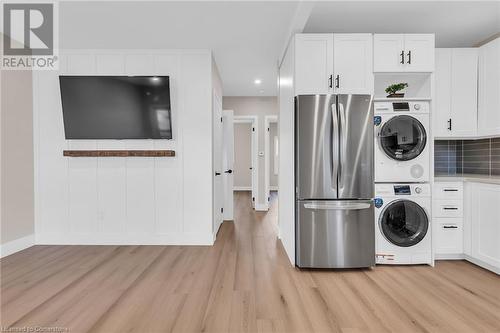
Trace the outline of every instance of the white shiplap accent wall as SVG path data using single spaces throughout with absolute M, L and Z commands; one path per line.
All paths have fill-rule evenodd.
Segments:
M 214 240 L 212 226 L 212 113 L 211 109 L 212 73 L 212 56 L 208 50 L 73 50 L 61 52 L 60 71 L 38 71 L 34 76 L 35 204 L 35 227 L 36 243 L 41 244 L 212 244 Z M 170 81 L 173 129 L 173 140 L 65 140 L 58 78 L 58 74 L 73 75 L 169 75 Z M 62 156 L 63 149 L 174 149 L 177 157 L 149 158 L 135 157 L 71 158 Z

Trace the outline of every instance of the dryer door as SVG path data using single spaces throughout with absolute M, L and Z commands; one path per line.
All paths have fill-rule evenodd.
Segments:
M 412 201 L 406 200 L 396 200 L 387 205 L 380 215 L 379 222 L 380 229 L 384 237 L 393 244 L 402 247 L 409 247 L 418 244 L 425 236 L 429 227 L 429 221 L 427 215 L 422 207 Z
M 406 161 L 411 160 L 420 155 L 426 146 L 427 136 L 426 131 L 422 123 L 415 118 L 408 115 L 400 115 L 389 119 L 382 127 L 379 134 L 379 144 L 386 155 L 395 160 L 400 161 Z

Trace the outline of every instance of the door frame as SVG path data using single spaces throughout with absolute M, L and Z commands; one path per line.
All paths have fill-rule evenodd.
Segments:
M 222 113 L 223 120 L 222 124 L 222 137 L 223 141 L 222 144 L 223 150 L 222 154 L 223 178 L 224 205 L 223 220 L 226 221 L 234 221 L 234 173 L 231 174 L 232 175 L 226 175 L 225 170 L 227 166 L 234 172 L 234 112 L 233 110 L 223 110 Z M 232 144 L 231 142 L 232 150 L 231 155 L 232 161 L 229 160 L 226 155 L 228 150 L 227 148 L 226 125 L 232 132 Z M 225 182 L 225 179 L 227 182 L 227 177 L 233 177 L 230 189 Z M 230 164 L 225 166 L 225 163 Z M 229 189 L 229 193 L 227 192 Z
M 253 129 L 251 132 L 251 150 L 252 172 L 252 182 L 251 186 L 252 198 L 254 198 L 251 205 L 255 208 L 259 203 L 258 178 L 259 173 L 258 152 L 258 135 L 259 131 L 258 126 L 258 116 L 254 115 L 234 115 L 233 120 L 233 124 L 244 123 L 250 123 Z
M 270 167 L 270 158 L 271 160 L 270 151 L 270 144 L 272 144 L 270 138 L 270 125 L 275 122 L 279 127 L 278 116 L 276 115 L 267 115 L 264 117 L 264 121 L 265 127 L 264 125 L 265 135 L 265 149 L 264 153 L 265 163 L 265 190 L 264 192 L 266 196 L 265 201 L 266 210 L 270 209 L 269 208 L 270 189 L 270 176 L 271 172 Z M 279 189 L 279 184 L 278 187 Z
M 212 171 L 212 223 L 213 241 L 215 242 L 217 234 L 224 220 L 223 213 L 220 209 L 223 209 L 224 203 L 224 193 L 222 177 L 222 143 L 223 137 L 222 118 L 223 114 L 222 97 L 218 95 L 215 88 L 212 93 Z M 220 194 L 217 190 L 216 182 L 218 181 L 215 172 L 221 172 L 220 187 Z M 219 136 L 221 147 L 216 148 L 216 137 Z M 217 162 L 220 162 L 221 170 L 217 170 Z M 216 149 L 220 149 L 220 154 L 216 155 Z M 217 128 L 221 129 L 217 134 Z M 217 207 L 216 204 L 218 204 L 222 207 Z M 221 114 L 217 114 L 219 110 Z

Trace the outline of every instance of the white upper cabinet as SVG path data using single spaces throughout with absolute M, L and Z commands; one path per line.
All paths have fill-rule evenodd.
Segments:
M 478 99 L 478 134 L 481 136 L 500 135 L 500 37 L 478 48 L 479 50 L 479 85 L 478 90 L 479 94 Z
M 436 49 L 435 87 L 435 96 L 434 131 L 436 137 L 473 137 L 477 135 L 477 73 L 478 53 L 476 48 L 455 48 L 453 49 Z
M 433 34 L 405 34 L 405 71 L 414 72 L 433 72 L 435 66 L 434 61 L 435 39 Z
M 295 94 L 317 94 L 342 93 L 373 94 L 373 55 L 372 46 L 373 42 L 371 34 L 297 34 L 295 38 Z
M 374 72 L 434 72 L 434 34 L 374 34 Z
M 435 70 L 434 74 L 435 80 L 435 95 L 434 99 L 435 103 L 434 118 L 434 135 L 437 137 L 447 137 L 451 136 L 451 132 L 449 124 L 451 117 L 451 51 L 450 47 L 445 49 L 435 49 Z
M 295 83 L 296 95 L 307 94 L 325 94 L 333 92 L 333 34 L 297 34 L 295 38 Z
M 404 71 L 404 34 L 375 34 L 373 38 L 374 40 L 373 46 L 374 48 L 374 72 L 400 72 Z
M 371 34 L 334 34 L 334 57 L 334 92 L 344 94 L 344 93 L 359 94 L 373 94 L 373 70 L 372 66 L 373 52 L 372 47 L 373 39 Z
M 451 69 L 451 128 L 452 136 L 457 137 L 468 137 L 477 135 L 477 103 L 478 51 L 476 48 L 452 48 Z

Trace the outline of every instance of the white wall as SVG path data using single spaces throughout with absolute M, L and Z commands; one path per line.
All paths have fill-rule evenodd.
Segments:
M 0 71 L 0 117 L 1 121 L 0 134 L 0 185 L 0 256 L 5 256 L 33 245 L 34 239 L 34 210 L 33 179 L 33 139 L 32 126 L 33 122 L 32 99 L 32 72 L 28 70 L 10 71 Z M 0 45 L 3 41 L 3 36 L 0 32 Z
M 223 106 L 225 110 L 234 110 L 234 116 L 245 115 L 255 115 L 258 119 L 257 133 L 258 139 L 258 147 L 255 153 L 264 152 L 265 148 L 265 124 L 264 120 L 266 115 L 277 115 L 279 111 L 278 100 L 276 97 L 239 97 L 225 96 L 223 99 Z M 258 177 L 256 207 L 266 207 L 265 180 L 265 162 L 264 156 L 258 156 Z
M 36 242 L 44 244 L 213 244 L 212 209 L 212 56 L 208 50 L 76 50 L 61 52 L 60 73 L 52 71 L 38 71 L 34 77 L 35 204 L 35 220 Z M 170 81 L 173 129 L 173 140 L 65 140 L 58 80 L 58 74 L 89 75 L 169 75 Z M 172 149 L 176 151 L 176 157 L 151 158 L 133 157 L 78 158 L 62 157 L 63 149 Z
M 295 206 L 294 169 L 294 84 L 293 80 L 294 76 L 294 38 L 292 38 L 279 69 L 279 117 L 280 121 L 279 126 L 279 173 L 278 177 L 279 181 L 279 205 L 278 210 L 279 230 L 279 234 L 285 250 L 292 264 L 295 265 Z
M 250 168 L 252 165 L 251 151 L 252 133 L 252 123 L 235 123 L 234 128 L 234 188 L 237 189 L 245 188 L 251 190 L 252 182 L 252 174 Z

